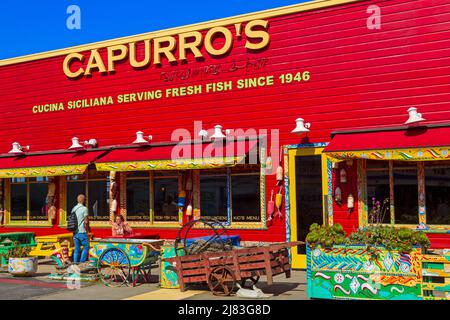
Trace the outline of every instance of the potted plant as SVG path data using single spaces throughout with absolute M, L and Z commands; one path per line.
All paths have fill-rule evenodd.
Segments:
M 13 248 L 7 251 L 4 256 L 8 261 L 8 271 L 11 275 L 16 276 L 30 276 L 34 275 L 37 271 L 38 265 L 38 261 L 37 257 L 30 257 L 29 254 L 32 248 L 33 247 L 27 246 L 21 246 L 20 244 L 16 244 Z

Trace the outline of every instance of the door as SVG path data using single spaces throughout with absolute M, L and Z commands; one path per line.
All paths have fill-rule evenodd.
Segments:
M 289 150 L 289 167 L 290 209 L 291 241 L 304 241 L 309 231 L 309 226 L 314 223 L 323 224 L 325 220 L 326 196 L 328 191 L 327 186 L 327 164 L 325 155 L 322 154 L 323 148 L 301 148 L 297 149 Z M 301 245 L 292 248 L 292 268 L 306 268 L 306 245 Z

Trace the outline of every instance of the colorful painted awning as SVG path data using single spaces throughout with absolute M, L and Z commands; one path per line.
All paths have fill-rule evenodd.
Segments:
M 192 144 L 164 146 L 143 146 L 134 148 L 118 149 L 113 150 L 96 162 L 96 168 L 100 171 L 132 171 L 155 170 L 171 170 L 204 169 L 230 167 L 234 166 L 241 162 L 248 153 L 254 154 L 253 160 L 257 162 L 257 155 L 252 151 L 256 151 L 257 141 L 253 140 L 249 141 L 239 141 L 229 142 L 225 144 L 215 143 Z
M 0 158 L 0 178 L 15 178 L 30 177 L 53 176 L 62 176 L 83 174 L 89 164 L 93 163 L 93 162 L 106 151 L 80 151 L 78 152 L 47 154 L 29 154 L 17 156 L 11 156 Z
M 411 161 L 423 161 L 450 160 L 450 126 L 437 126 L 435 127 L 423 127 L 401 128 L 380 130 L 352 132 L 339 132 L 335 133 L 331 141 L 324 151 L 331 160 L 338 161 L 352 159 L 388 160 Z

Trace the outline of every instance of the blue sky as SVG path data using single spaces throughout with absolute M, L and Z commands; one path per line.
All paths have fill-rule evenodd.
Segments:
M 199 1 L 195 0 L 187 1 L 174 0 L 170 1 L 138 0 L 119 1 L 115 0 L 108 1 L 88 0 L 37 0 L 33 1 L 13 0 L 2 0 L 0 6 L 0 59 L 18 56 L 92 42 L 130 35 L 220 18 L 298 3 L 305 0 L 245 0 Z M 81 11 L 81 30 L 69 30 L 66 25 L 66 21 L 69 16 L 66 12 L 69 5 L 77 5 Z

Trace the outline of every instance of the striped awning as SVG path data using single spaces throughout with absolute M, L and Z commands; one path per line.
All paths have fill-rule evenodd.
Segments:
M 53 176 L 62 176 L 83 174 L 89 164 L 93 163 L 96 159 L 104 153 L 104 151 L 78 151 L 78 152 L 46 154 L 29 154 L 14 156 L 0 157 L 0 178 L 15 178 L 30 177 Z
M 247 155 L 255 150 L 257 145 L 257 140 L 252 141 L 235 141 L 227 143 L 211 143 L 180 145 L 162 146 L 143 146 L 134 148 L 118 149 L 113 150 L 96 162 L 96 167 L 98 171 L 134 171 L 157 170 L 175 170 L 198 169 L 208 169 L 234 166 L 241 162 Z
M 352 159 L 388 160 L 405 161 L 425 161 L 450 160 L 450 126 L 437 126 L 435 127 L 418 127 L 380 130 L 363 132 L 338 132 L 334 134 L 332 140 L 324 150 L 327 156 L 332 160 L 338 161 Z

